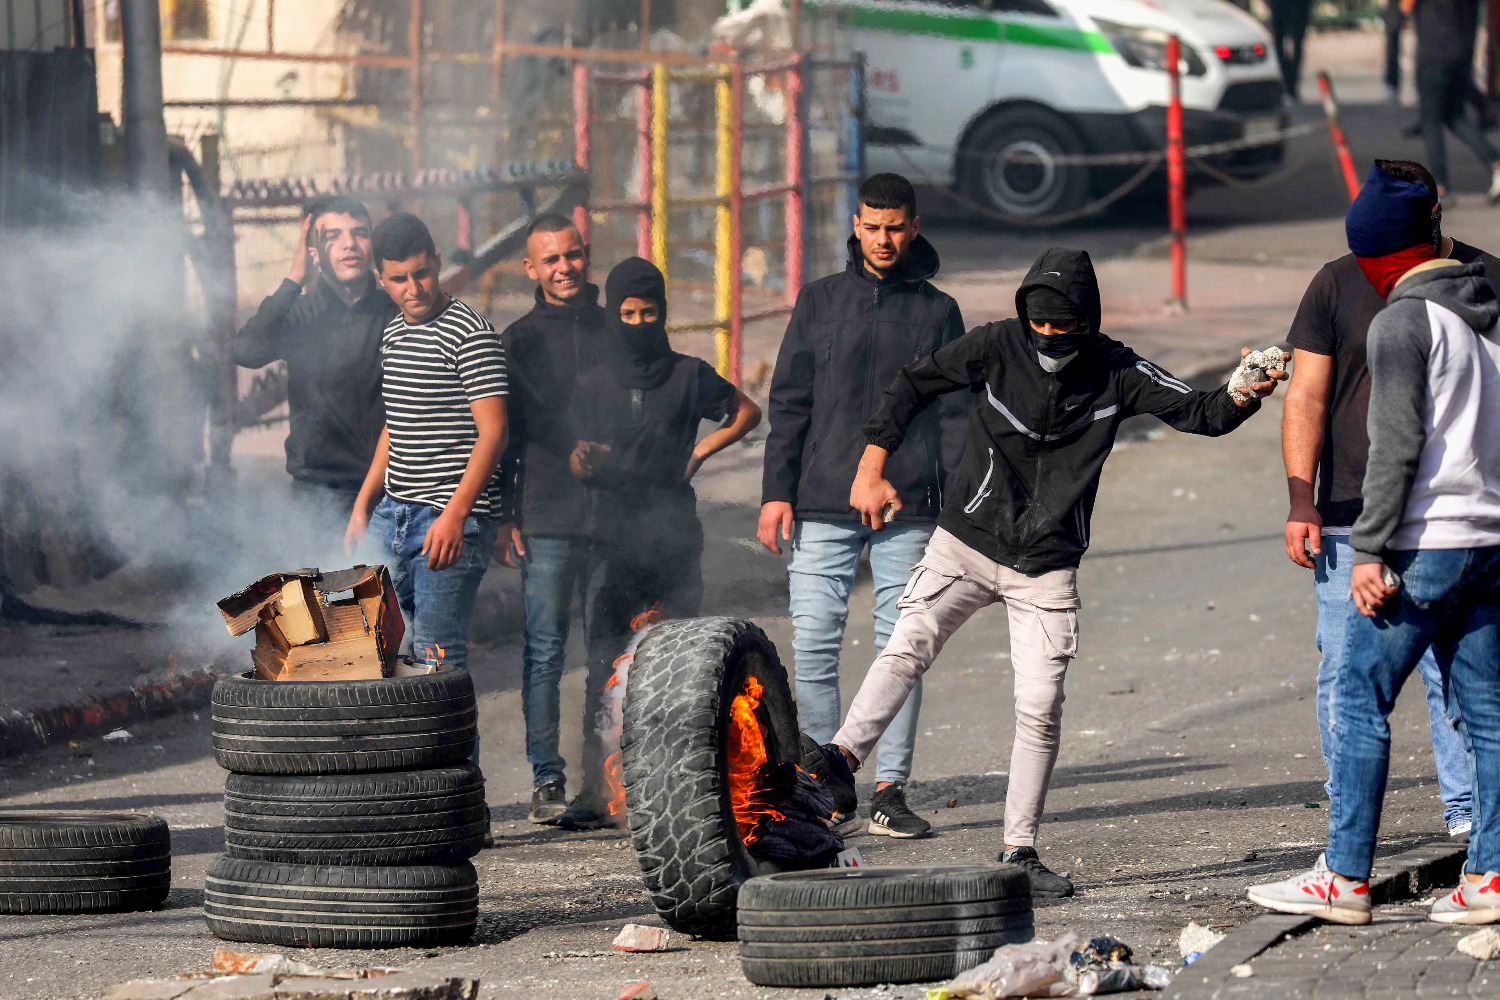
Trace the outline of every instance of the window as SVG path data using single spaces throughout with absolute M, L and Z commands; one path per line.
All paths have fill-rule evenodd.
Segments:
M 161 0 L 162 30 L 163 41 L 196 40 L 209 38 L 209 21 L 208 0 Z

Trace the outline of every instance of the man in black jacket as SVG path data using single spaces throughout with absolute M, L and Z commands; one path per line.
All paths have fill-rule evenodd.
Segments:
M 971 410 L 963 460 L 931 541 L 901 600 L 901 616 L 886 648 L 873 665 L 834 740 L 854 768 L 865 759 L 917 680 L 956 629 L 986 605 L 1003 602 L 1008 609 L 1015 688 L 1016 731 L 1007 795 L 1003 860 L 1027 868 L 1034 896 L 1071 896 L 1072 883 L 1044 867 L 1033 845 L 1058 748 L 1064 673 L 1077 648 L 1076 569 L 1089 541 L 1089 526 L 1100 474 L 1122 419 L 1150 412 L 1179 430 L 1212 436 L 1238 427 L 1274 388 L 1274 380 L 1252 386 L 1253 395 L 1232 396 L 1227 386 L 1208 392 L 1194 390 L 1101 333 L 1098 285 L 1089 256 L 1080 250 L 1050 249 L 1041 255 L 1016 294 L 1018 318 L 986 325 L 904 367 L 886 391 L 880 411 L 864 426 L 868 442 L 851 490 L 850 503 L 874 532 L 882 530 L 885 510 L 906 503 L 885 472 L 905 449 L 916 418 L 940 395 L 967 389 Z
M 284 281 L 235 336 L 232 355 L 239 366 L 257 369 L 278 360 L 286 360 L 290 427 L 285 448 L 293 492 L 316 528 L 334 544 L 341 536 L 386 421 L 382 400 L 380 344 L 382 331 L 400 311 L 374 279 L 371 260 L 372 232 L 368 211 L 361 202 L 344 196 L 325 196 L 308 204 L 290 269 Z
M 961 400 L 924 414 L 913 423 L 911 446 L 893 461 L 890 473 L 903 501 L 897 521 L 878 533 L 862 523 L 846 501 L 863 442 L 860 425 L 876 411 L 880 390 L 906 365 L 957 339 L 964 332 L 959 306 L 930 283 L 939 266 L 937 253 L 919 233 L 913 186 L 897 174 L 879 174 L 861 184 L 847 269 L 802 288 L 782 344 L 769 396 L 770 430 L 766 445 L 759 541 L 778 556 L 781 541 L 791 540 L 789 575 L 799 716 L 805 731 L 821 744 L 831 738 L 840 721 L 839 656 L 858 561 L 867 545 L 875 590 L 875 645 L 883 649 L 895 623 L 899 595 L 931 535 L 942 501 L 945 480 L 958 460 L 963 416 Z M 870 833 L 906 838 L 927 836 L 931 825 L 907 808 L 903 788 L 910 775 L 921 690 L 916 686 L 880 746 Z M 844 830 L 856 824 L 851 801 L 836 818 Z
M 566 811 L 564 761 L 559 751 L 559 693 L 574 593 L 582 593 L 587 549 L 588 487 L 569 472 L 569 458 L 578 440 L 572 418 L 574 385 L 579 374 L 603 361 L 605 314 L 598 301 L 599 287 L 588 282 L 588 251 L 577 228 L 564 216 L 549 213 L 537 217 L 529 226 L 524 263 L 528 276 L 537 282 L 534 309 L 504 330 L 502 338 L 512 369 L 510 408 L 512 445 L 502 466 L 516 501 L 516 522 L 502 527 L 496 552 L 511 566 L 520 566 L 523 574 L 524 632 L 522 694 L 528 759 L 532 767 L 534 787 L 529 816 L 532 823 L 553 824 Z

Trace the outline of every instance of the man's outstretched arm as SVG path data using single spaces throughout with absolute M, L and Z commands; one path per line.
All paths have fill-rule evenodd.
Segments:
M 1294 347 L 1292 375 L 1286 394 L 1282 428 L 1282 447 L 1290 504 L 1285 531 L 1286 553 L 1293 562 L 1305 568 L 1314 569 L 1313 556 L 1321 554 L 1321 517 L 1316 508 L 1314 489 L 1317 462 L 1323 448 L 1327 408 L 1333 380 L 1334 357 Z

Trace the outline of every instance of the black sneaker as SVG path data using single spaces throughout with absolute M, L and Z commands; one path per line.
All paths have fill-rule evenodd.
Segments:
M 1014 847 L 1003 851 L 999 859 L 1003 863 L 1016 864 L 1026 871 L 1030 879 L 1033 898 L 1060 898 L 1069 897 L 1074 894 L 1074 887 L 1069 879 L 1050 870 L 1040 861 L 1037 851 L 1032 847 Z
M 596 797 L 587 793 L 580 793 L 556 819 L 555 825 L 562 829 L 575 830 L 591 830 L 618 825 L 614 817 L 609 814 L 607 804 Z
M 908 807 L 904 795 L 904 784 L 892 784 L 883 789 L 877 789 L 872 800 L 871 817 L 868 827 L 869 834 L 904 839 L 916 839 L 931 835 L 931 824 L 917 815 Z
M 542 784 L 534 789 L 530 804 L 529 821 L 534 824 L 545 825 L 554 825 L 567 809 L 563 782 L 555 781 Z
M 801 746 L 803 751 L 802 769 L 821 782 L 833 797 L 835 809 L 834 821 L 836 825 L 845 822 L 857 812 L 858 798 L 852 771 L 842 749 L 833 744 L 820 746 L 803 733 Z

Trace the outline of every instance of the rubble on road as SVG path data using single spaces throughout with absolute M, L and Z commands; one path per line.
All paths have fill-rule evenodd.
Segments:
M 618 1000 L 657 1000 L 657 993 L 648 981 L 639 981 L 628 985 L 620 993 Z
M 1500 956 L 1500 932 L 1491 926 L 1468 935 L 1457 942 L 1457 950 L 1480 961 L 1488 961 Z
M 1179 935 L 1179 953 L 1185 960 L 1191 955 L 1200 955 L 1209 950 L 1222 941 L 1226 935 L 1212 929 L 1200 925 L 1194 921 L 1187 924 Z
M 479 980 L 392 968 L 377 967 L 355 970 L 329 970 L 312 967 L 277 953 L 240 953 L 220 946 L 213 955 L 214 971 L 187 973 L 165 979 L 136 979 L 107 989 L 100 1000 L 475 1000 L 479 994 Z
M 670 932 L 663 928 L 631 923 L 624 926 L 612 943 L 616 951 L 633 952 L 658 952 L 670 950 Z

